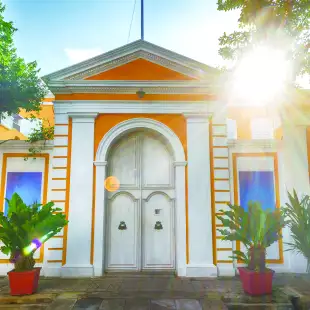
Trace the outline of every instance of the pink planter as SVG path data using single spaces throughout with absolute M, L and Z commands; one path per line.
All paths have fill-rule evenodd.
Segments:
M 247 293 L 253 296 L 272 294 L 272 283 L 274 271 L 270 269 L 265 272 L 258 272 L 252 271 L 244 267 L 238 267 L 239 272 L 243 287 L 245 293 Z

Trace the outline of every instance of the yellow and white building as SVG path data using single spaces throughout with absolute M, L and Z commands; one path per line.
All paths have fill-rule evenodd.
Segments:
M 41 202 L 52 201 L 68 216 L 69 224 L 61 233 L 48 241 L 37 255 L 38 264 L 43 265 L 43 273 L 47 276 L 80 277 L 102 276 L 105 272 L 171 271 L 182 277 L 211 277 L 234 274 L 238 263 L 231 260 L 232 250 L 241 246 L 220 239 L 220 224 L 215 215 L 227 207 L 227 202 L 239 203 L 253 197 L 266 203 L 266 207 L 279 207 L 286 202 L 286 189 L 294 188 L 299 192 L 309 193 L 308 147 L 310 143 L 309 127 L 310 121 L 303 106 L 296 107 L 281 120 L 264 107 L 239 107 L 230 105 L 229 94 L 221 84 L 216 69 L 147 42 L 141 40 L 43 77 L 55 97 L 42 104 L 44 116 L 37 115 L 55 125 L 54 141 L 47 143 L 44 151 L 35 159 L 24 160 L 30 146 L 24 141 L 9 141 L 0 145 L 1 189 L 1 205 L 5 208 L 4 198 L 8 190 L 9 173 L 40 172 L 42 177 Z M 279 272 L 306 272 L 306 262 L 304 258 L 285 251 L 285 242 L 290 240 L 289 230 L 284 228 L 283 239 L 267 250 L 269 267 Z M 11 267 L 3 254 L 0 258 L 0 272 L 4 275 Z M 3 135 L 0 127 L 0 140 L 14 139 L 14 133 Z

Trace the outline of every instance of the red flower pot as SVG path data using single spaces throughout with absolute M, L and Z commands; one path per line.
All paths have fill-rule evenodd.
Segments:
M 10 292 L 11 295 L 29 295 L 35 293 L 37 290 L 39 278 L 41 267 L 37 267 L 30 271 L 16 272 L 13 270 L 7 273 L 9 278 Z
M 243 287 L 245 293 L 247 293 L 253 296 L 272 294 L 272 283 L 274 271 L 269 269 L 268 269 L 264 272 L 258 272 L 252 271 L 244 267 L 238 267 L 239 272 Z

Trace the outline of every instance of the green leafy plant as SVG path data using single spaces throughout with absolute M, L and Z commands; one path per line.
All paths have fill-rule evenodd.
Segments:
M 288 250 L 301 254 L 307 259 L 307 272 L 310 272 L 310 195 L 305 195 L 300 199 L 294 189 L 292 194 L 288 192 L 289 201 L 283 209 L 284 213 L 288 218 L 288 225 L 290 228 L 293 241 L 292 243 L 285 243 L 289 246 Z
M 280 209 L 272 210 L 263 210 L 259 202 L 250 202 L 248 205 L 248 212 L 241 206 L 229 204 L 229 211 L 221 210 L 219 211 L 224 215 L 216 215 L 219 220 L 221 221 L 225 229 L 217 229 L 223 236 L 222 240 L 237 241 L 243 243 L 246 248 L 246 253 L 238 250 L 233 251 L 233 255 L 231 258 L 244 261 L 247 265 L 248 269 L 256 271 L 264 271 L 266 268 L 266 248 L 278 240 L 282 238 L 281 234 L 281 230 L 286 224 L 282 211 Z
M 34 128 L 30 134 L 29 134 L 27 142 L 31 144 L 32 145 L 29 149 L 29 155 L 35 158 L 35 155 L 42 152 L 42 150 L 44 150 L 46 143 L 46 141 L 51 140 L 53 140 L 54 136 L 54 126 L 44 126 L 42 122 L 38 128 Z M 39 145 L 36 143 L 43 141 L 44 141 L 43 145 Z M 26 160 L 29 158 L 27 157 L 24 159 Z
M 6 111 L 9 115 L 11 114 L 18 113 L 20 108 L 23 108 L 27 111 L 38 111 L 40 108 L 40 103 L 47 93 L 47 88 L 38 75 L 39 71 L 35 62 L 26 63 L 24 59 L 18 56 L 14 45 L 13 38 L 14 33 L 17 31 L 12 22 L 5 21 L 4 16 L 5 7 L 0 0 L 0 93 L 0 114 Z
M 54 213 L 61 210 L 61 209 L 54 207 L 54 203 L 50 202 L 44 205 L 35 203 L 29 206 L 27 206 L 18 194 L 14 193 L 11 199 L 6 199 L 8 206 L 8 211 L 7 216 L 2 212 L 0 212 L 0 240 L 3 244 L 0 249 L 3 253 L 10 256 L 10 260 L 15 266 L 15 271 L 21 271 L 32 270 L 35 264 L 33 256 L 36 250 L 45 242 L 60 231 L 68 222 L 64 214 L 58 213 Z
M 286 51 L 289 58 L 293 61 L 294 65 L 293 75 L 294 77 L 308 73 L 310 75 L 310 55 L 309 51 L 310 45 L 310 1 L 306 0 L 285 1 L 281 0 L 257 0 L 253 1 L 243 0 L 217 0 L 217 10 L 226 12 L 234 10 L 238 10 L 239 14 L 239 29 L 229 34 L 225 33 L 219 38 L 219 53 L 224 59 L 237 60 L 248 50 L 263 43 Z

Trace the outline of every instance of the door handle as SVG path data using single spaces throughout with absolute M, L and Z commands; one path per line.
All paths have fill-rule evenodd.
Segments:
M 125 222 L 123 221 L 121 221 L 118 227 L 119 230 L 127 230 L 127 226 Z
M 156 230 L 162 230 L 163 228 L 163 226 L 161 222 L 160 221 L 156 221 L 154 228 Z

